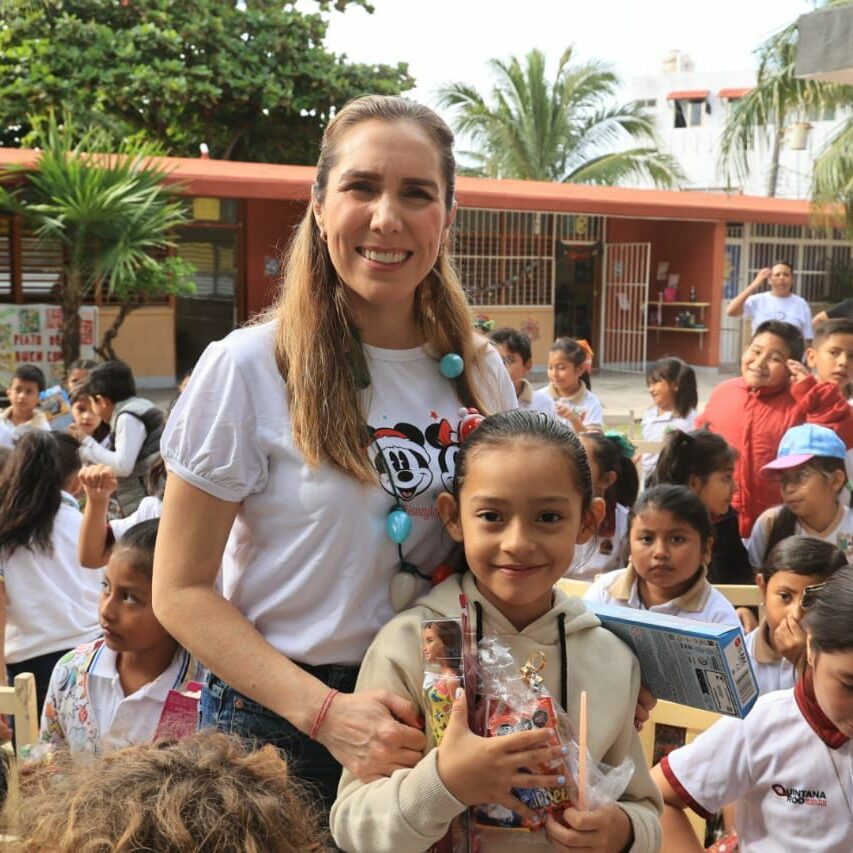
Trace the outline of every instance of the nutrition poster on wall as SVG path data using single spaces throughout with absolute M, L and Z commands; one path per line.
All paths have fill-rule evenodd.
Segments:
M 0 388 L 6 389 L 10 384 L 13 372 L 19 364 L 33 364 L 41 368 L 45 375 L 48 387 L 61 382 L 63 370 L 61 347 L 62 314 L 60 307 L 53 305 L 32 304 L 28 305 L 0 305 L 0 384 Z M 98 310 L 96 306 L 84 306 L 80 308 L 81 358 L 95 358 L 94 345 L 98 338 Z

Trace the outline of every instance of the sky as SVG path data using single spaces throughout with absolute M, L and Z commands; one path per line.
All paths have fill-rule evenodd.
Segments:
M 657 73 L 667 52 L 676 48 L 690 55 L 698 72 L 750 69 L 755 67 L 753 51 L 766 37 L 814 8 L 813 0 L 582 0 L 372 0 L 375 11 L 372 15 L 352 6 L 343 13 L 331 13 L 326 46 L 334 52 L 346 54 L 352 61 L 394 64 L 404 60 L 419 85 L 407 95 L 435 107 L 435 90 L 445 81 L 461 80 L 475 85 L 481 91 L 488 91 L 490 79 L 486 64 L 489 59 L 523 54 L 538 46 L 554 64 L 565 47 L 573 44 L 579 60 L 597 59 L 610 63 L 623 79 Z

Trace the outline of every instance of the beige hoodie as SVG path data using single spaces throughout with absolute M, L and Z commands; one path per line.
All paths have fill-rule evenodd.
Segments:
M 561 673 L 557 615 L 566 615 L 569 716 L 577 726 L 580 691 L 587 690 L 589 710 L 589 751 L 595 759 L 616 766 L 630 754 L 637 768 L 619 804 L 631 820 L 634 836 L 633 853 L 659 850 L 661 839 L 659 820 L 663 805 L 651 779 L 633 723 L 640 678 L 639 663 L 626 645 L 605 629 L 579 599 L 556 590 L 553 609 L 520 632 L 478 592 L 472 574 L 451 577 L 424 596 L 412 609 L 397 616 L 380 631 L 364 658 L 356 690 L 388 689 L 410 699 L 426 718 L 428 711 L 423 691 L 422 620 L 459 616 L 459 593 L 465 592 L 474 613 L 473 602 L 482 604 L 484 635 L 496 635 L 509 647 L 520 667 L 536 649 L 546 652 L 545 685 L 559 702 Z M 466 809 L 444 786 L 437 770 L 437 752 L 429 734 L 426 755 L 414 768 L 396 771 L 392 776 L 364 784 L 345 769 L 329 821 L 335 842 L 345 851 L 372 853 L 413 853 L 426 850 L 444 835 L 453 819 Z M 525 834 L 516 846 L 516 832 L 507 832 L 501 851 L 551 849 L 544 834 Z

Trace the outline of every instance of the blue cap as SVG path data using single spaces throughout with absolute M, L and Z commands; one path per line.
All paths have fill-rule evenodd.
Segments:
M 798 466 L 815 457 L 824 457 L 835 458 L 845 461 L 847 449 L 844 443 L 835 432 L 826 427 L 813 424 L 803 424 L 789 429 L 783 437 L 775 460 L 762 467 L 762 473 L 770 473 Z

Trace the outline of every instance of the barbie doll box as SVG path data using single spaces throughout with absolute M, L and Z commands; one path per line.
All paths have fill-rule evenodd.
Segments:
M 587 608 L 598 616 L 604 626 L 618 636 L 633 650 L 640 662 L 643 683 L 656 698 L 721 714 L 742 718 L 746 716 L 758 697 L 759 689 L 749 659 L 740 627 L 696 621 L 670 615 L 586 601 Z

